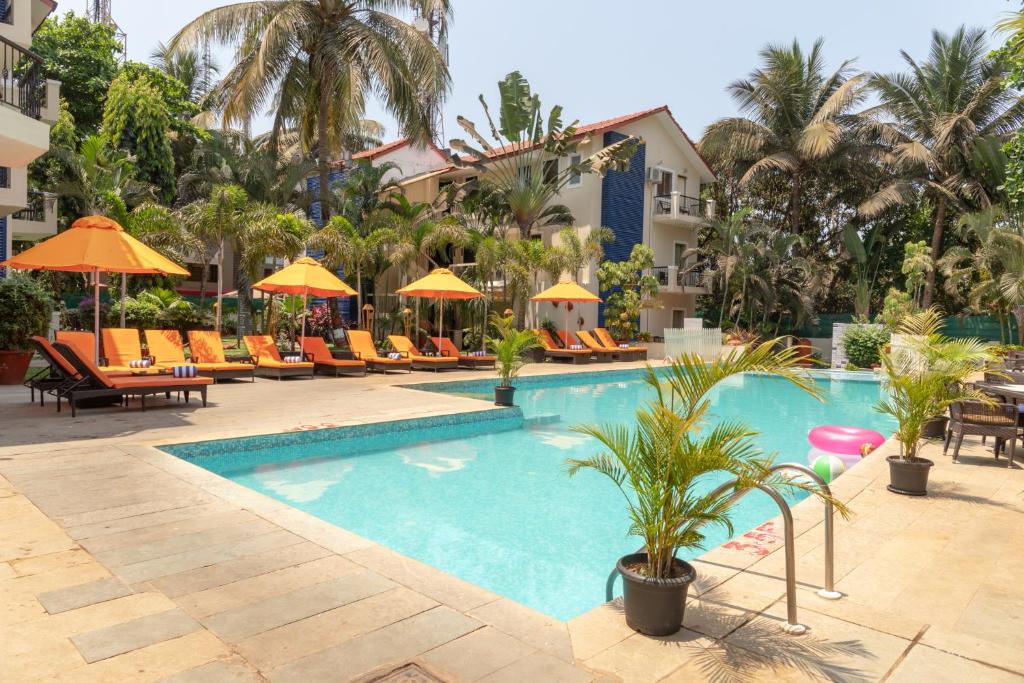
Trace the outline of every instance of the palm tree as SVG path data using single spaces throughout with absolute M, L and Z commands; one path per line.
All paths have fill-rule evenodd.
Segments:
M 398 176 L 392 171 L 401 171 L 395 162 L 386 162 L 376 165 L 366 160 L 359 160 L 340 182 L 335 184 L 327 196 L 332 213 L 340 213 L 356 226 L 360 226 L 368 216 L 384 205 L 385 198 L 400 193 L 400 187 L 397 182 Z
M 832 73 L 826 75 L 822 39 L 818 38 L 806 56 L 796 40 L 789 46 L 769 44 L 759 52 L 763 65 L 752 72 L 748 78 L 735 81 L 727 89 L 744 116 L 723 118 L 709 125 L 699 145 L 699 150 L 720 165 L 736 168 L 741 175 L 740 184 L 745 185 L 762 178 L 781 176 L 787 180 L 789 187 L 788 214 L 791 232 L 800 236 L 805 229 L 802 218 L 805 185 L 826 164 L 845 164 L 855 159 L 857 146 L 851 132 L 853 125 L 851 109 L 863 100 L 865 75 L 851 75 L 852 60 L 846 60 Z
M 363 301 L 362 277 L 364 273 L 378 263 L 389 246 L 395 243 L 397 237 L 392 229 L 386 228 L 375 228 L 364 235 L 347 219 L 340 215 L 334 215 L 323 228 L 314 232 L 308 239 L 308 247 L 325 253 L 321 260 L 327 268 L 333 270 L 344 268 L 347 273 L 354 273 L 356 278 L 357 303 L 358 311 L 362 311 Z
M 172 51 L 192 49 L 211 42 L 237 46 L 235 62 L 216 90 L 222 105 L 225 124 L 244 122 L 271 104 L 274 112 L 273 138 L 290 128 L 297 129 L 305 150 L 316 152 L 322 198 L 327 193 L 330 159 L 343 156 L 346 136 L 358 128 L 364 116 L 367 95 L 377 95 L 405 133 L 424 141 L 431 135 L 431 115 L 450 87 L 450 77 L 442 54 L 429 37 L 395 15 L 402 10 L 429 11 L 446 32 L 450 11 L 449 0 L 251 0 L 227 5 L 207 11 L 181 29 L 168 44 Z M 327 221 L 330 208 L 324 202 L 323 217 Z
M 898 174 L 897 179 L 877 192 L 858 208 L 861 214 L 871 218 L 891 207 L 912 202 L 923 191 L 933 207 L 931 257 L 936 264 L 942 256 L 943 234 L 949 213 L 964 204 L 983 208 L 992 203 L 984 181 L 971 162 L 976 146 L 987 138 L 1004 139 L 1024 122 L 1024 101 L 1018 92 L 1004 87 L 1008 69 L 1003 61 L 988 54 L 984 30 L 961 27 L 949 35 L 933 31 L 929 57 L 923 62 L 918 62 L 905 52 L 901 53 L 910 68 L 906 73 L 874 74 L 871 83 L 881 101 L 879 105 L 867 111 L 865 131 L 890 147 L 889 161 Z M 924 307 L 930 306 L 933 299 L 936 267 L 927 273 L 923 302 Z
M 580 283 L 580 272 L 595 262 L 600 262 L 604 257 L 604 244 L 613 242 L 615 238 L 614 230 L 601 226 L 590 230 L 587 236 L 581 240 L 578 231 L 571 227 L 565 228 L 559 232 L 560 252 L 565 270 L 569 272 L 575 282 Z
M 726 310 L 730 304 L 730 289 L 735 272 L 737 272 L 740 247 L 746 241 L 750 226 L 747 220 L 750 213 L 750 209 L 741 209 L 724 218 L 715 218 L 710 223 L 710 236 L 706 247 L 713 256 L 716 265 L 710 276 L 712 280 L 718 280 L 722 297 L 719 320 L 719 328 L 724 321 Z
M 187 98 L 201 107 L 216 83 L 215 78 L 219 73 L 219 68 L 206 51 L 192 50 L 171 51 L 163 42 L 158 42 L 150 55 L 150 63 L 179 81 L 185 86 Z
M 153 186 L 136 179 L 133 158 L 122 150 L 111 148 L 104 136 L 92 135 L 82 141 L 78 150 L 57 147 L 54 151 L 64 165 L 64 176 L 56 181 L 54 189 L 59 195 L 77 200 L 84 214 L 98 213 L 109 214 L 122 222 L 129 207 L 156 200 Z
M 481 100 L 489 129 L 501 148 L 496 147 L 481 134 L 473 122 L 460 116 L 457 121 L 472 139 L 474 144 L 458 139 L 450 140 L 451 147 L 468 156 L 454 158 L 457 165 L 474 169 L 482 175 L 478 187 L 484 187 L 501 202 L 523 239 L 528 239 L 533 228 L 548 225 L 572 225 L 572 214 L 566 207 L 552 203 L 565 186 L 583 174 L 595 173 L 603 175 L 607 170 L 627 167 L 639 143 L 637 139 L 629 137 L 607 146 L 575 163 L 568 163 L 580 147 L 589 142 L 589 138 L 577 134 L 577 121 L 563 126 L 561 106 L 555 106 L 546 117 L 542 114 L 539 96 L 533 93 L 527 80 L 518 72 L 512 72 L 498 83 L 501 101 L 499 122 L 494 121 L 482 96 Z M 462 191 L 476 191 L 477 184 L 467 184 Z
M 204 236 L 217 246 L 217 301 L 215 319 L 216 330 L 221 330 L 223 297 L 223 273 L 226 245 L 244 230 L 246 223 L 246 214 L 250 200 L 244 189 L 237 185 L 223 184 L 213 186 L 209 199 L 199 200 L 183 207 L 181 211 L 182 219 L 193 234 Z

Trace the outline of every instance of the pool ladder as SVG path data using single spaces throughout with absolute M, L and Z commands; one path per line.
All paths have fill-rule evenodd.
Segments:
M 756 488 L 766 493 L 779 507 L 784 523 L 787 619 L 782 628 L 785 633 L 792 635 L 799 635 L 807 632 L 807 627 L 798 622 L 796 594 L 795 536 L 792 512 L 790 506 L 779 492 L 770 486 L 760 484 Z M 795 471 L 811 479 L 829 498 L 825 500 L 824 525 L 825 547 L 824 587 L 816 593 L 822 598 L 831 600 L 840 599 L 843 595 L 834 588 L 834 507 L 831 501 L 831 489 L 821 476 L 807 466 L 794 463 L 781 463 L 771 467 L 769 472 Z M 618 571 L 613 568 L 606 583 L 606 600 L 610 602 L 613 598 L 613 587 Z M 737 480 L 732 480 L 719 486 L 712 494 L 716 496 L 724 493 L 735 486 Z M 733 504 L 753 489 L 734 492 L 732 499 Z

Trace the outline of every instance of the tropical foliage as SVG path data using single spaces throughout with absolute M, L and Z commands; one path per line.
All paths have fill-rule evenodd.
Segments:
M 530 329 L 519 330 L 511 317 L 501 317 L 496 314 L 491 317 L 491 324 L 498 336 L 488 338 L 487 343 L 496 356 L 496 363 L 501 387 L 511 387 L 525 363 L 525 354 L 531 350 L 540 346 L 540 341 L 537 333 Z

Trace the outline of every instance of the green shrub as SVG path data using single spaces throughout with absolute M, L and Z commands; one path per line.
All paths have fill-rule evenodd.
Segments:
M 16 275 L 0 280 L 0 350 L 29 350 L 28 338 L 34 335 L 45 336 L 48 330 L 53 307 L 53 300 L 49 290 L 31 276 L 25 275 Z
M 890 336 L 889 330 L 883 327 L 866 325 L 853 325 L 846 330 L 841 342 L 850 364 L 860 368 L 867 368 L 880 363 L 882 347 L 889 342 Z
M 158 318 L 161 312 L 160 306 L 152 301 L 128 297 L 123 302 L 119 302 L 110 309 L 110 324 L 115 325 L 120 324 L 121 305 L 124 305 L 125 317 L 125 327 L 140 329 L 155 329 Z

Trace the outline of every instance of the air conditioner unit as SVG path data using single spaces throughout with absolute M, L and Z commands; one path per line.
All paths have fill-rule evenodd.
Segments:
M 647 171 L 647 178 L 648 182 L 655 183 L 660 183 L 662 179 L 663 172 L 661 168 L 655 167 L 650 167 Z

